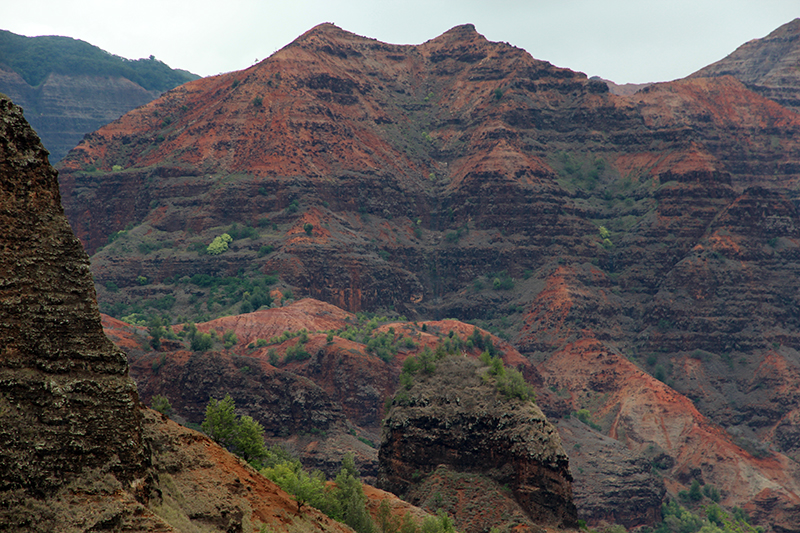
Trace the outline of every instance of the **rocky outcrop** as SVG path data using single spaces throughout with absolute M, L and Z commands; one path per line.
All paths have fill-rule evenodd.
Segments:
M 129 489 L 144 478 L 147 464 L 141 436 L 141 424 L 136 386 L 128 376 L 126 356 L 106 338 L 101 327 L 87 256 L 72 233 L 61 207 L 56 172 L 49 166 L 45 150 L 22 116 L 22 110 L 5 98 L 0 98 L 0 245 L 0 340 L 3 347 L 0 368 L 0 488 L 7 494 L 20 491 L 45 498 L 89 469 L 97 469 L 113 476 Z
M 800 19 L 796 19 L 775 30 L 765 37 L 747 42 L 725 58 L 695 72 L 691 77 L 733 76 L 766 97 L 800 113 L 800 76 L 797 71 L 797 66 L 800 61 Z
M 496 494 L 498 500 L 512 498 L 529 524 L 542 524 L 571 527 L 576 525 L 576 511 L 573 501 L 568 459 L 555 429 L 532 402 L 506 399 L 481 377 L 482 366 L 478 361 L 460 356 L 438 361 L 435 373 L 427 377 L 418 376 L 406 399 L 395 401 L 384 422 L 379 453 L 379 486 L 417 502 L 423 500 L 426 483 L 436 486 L 448 486 L 448 471 L 486 479 L 475 483 L 507 488 L 507 493 L 498 490 Z M 481 531 L 490 524 L 477 522 L 464 507 L 457 505 L 452 508 L 458 527 L 470 531 Z M 442 490 L 440 494 L 452 497 L 451 492 Z M 491 505 L 480 505 L 481 509 L 491 509 Z

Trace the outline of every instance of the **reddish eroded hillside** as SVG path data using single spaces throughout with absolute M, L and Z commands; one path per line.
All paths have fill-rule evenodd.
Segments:
M 202 322 L 273 305 L 260 295 L 276 290 L 316 298 L 350 311 L 395 311 L 418 321 L 446 317 L 480 321 L 520 348 L 519 363 L 532 383 L 541 383 L 536 370 L 554 357 L 567 388 L 540 389 L 541 402 L 556 416 L 590 406 L 570 402 L 598 386 L 626 388 L 627 371 L 611 371 L 608 384 L 578 378 L 584 366 L 568 347 L 595 338 L 607 352 L 624 356 L 686 396 L 666 405 L 680 422 L 687 403 L 730 433 L 737 444 L 760 456 L 774 449 L 796 456 L 797 374 L 800 362 L 795 346 L 798 241 L 794 233 L 800 155 L 797 115 L 729 78 L 686 80 L 652 86 L 629 97 L 611 96 L 602 83 L 540 61 L 509 45 L 487 42 L 468 25 L 418 46 L 391 46 L 323 24 L 253 68 L 188 84 L 89 137 L 62 165 L 62 192 L 71 222 L 93 255 L 93 270 L 104 309 L 117 317 L 171 316 Z M 225 379 L 209 378 L 220 393 L 228 383 L 251 383 L 240 368 L 258 368 L 273 379 L 311 379 L 320 422 L 355 421 L 357 434 L 382 416 L 381 403 L 399 370 L 343 338 L 328 345 L 326 333 L 309 334 L 308 347 L 320 357 L 288 362 L 277 374 L 269 363 L 271 347 L 280 363 L 297 348 L 297 338 L 259 348 L 257 340 L 281 327 L 245 324 L 250 318 L 219 318 L 218 332 L 241 330 L 243 339 L 231 354 L 202 358 L 166 354 L 165 359 L 197 363 L 196 372 L 221 372 Z M 227 251 L 210 254 L 207 245 L 225 232 L 233 236 Z M 794 512 L 784 496 L 773 500 L 775 515 Z M 686 484 L 677 471 L 666 476 L 671 493 Z M 309 422 L 289 409 L 285 419 L 293 429 Z M 198 417 L 208 394 L 185 403 Z M 149 377 L 153 355 L 134 363 Z M 791 480 L 775 493 L 793 493 Z M 744 502 L 752 496 L 744 492 L 730 501 Z M 676 462 L 681 448 L 670 448 Z
M 754 93 L 737 80 L 728 76 L 719 78 L 694 78 L 652 85 L 629 97 L 629 101 L 634 102 L 648 127 L 676 137 L 702 143 L 702 150 L 712 156 L 713 171 L 730 173 L 732 185 L 738 189 L 755 185 L 791 188 L 796 187 L 800 162 L 798 155 L 796 140 L 800 127 L 800 116 L 775 102 Z M 774 170 L 771 175 L 766 169 Z
M 475 330 L 474 326 L 451 320 L 416 323 L 386 321 L 376 328 L 369 338 L 384 336 L 393 339 L 398 352 L 384 360 L 369 348 L 363 338 L 366 326 L 354 315 L 320 301 L 305 299 L 289 305 L 197 324 L 199 333 L 214 331 L 220 340 L 226 332 L 234 332 L 238 342 L 228 350 L 191 352 L 178 340 L 164 340 L 159 351 L 149 352 L 147 328 L 127 325 L 108 317 L 103 318 L 108 334 L 129 351 L 131 374 L 137 382 L 142 401 L 148 405 L 154 395 L 163 395 L 169 399 L 179 420 L 195 424 L 202 422 L 208 400 L 231 394 L 239 410 L 261 422 L 271 440 L 285 443 L 299 454 L 306 464 L 333 474 L 338 470 L 343 454 L 352 450 L 366 480 L 374 479 L 377 472 L 377 444 L 386 400 L 394 394 L 403 361 L 408 357 L 452 341 L 454 351 L 477 357 L 481 349 L 467 347 L 464 343 Z M 508 365 L 523 367 L 525 376 L 534 383 L 541 380 L 535 370 L 511 345 L 479 329 L 480 335 L 491 338 Z M 360 330 L 355 341 L 345 338 L 348 329 Z M 302 355 L 288 355 L 298 348 L 302 349 Z M 298 335 L 303 329 L 307 332 L 305 341 Z M 462 344 L 456 349 L 456 339 Z
M 314 508 L 306 508 L 298 514 L 297 503 L 292 497 L 240 459 L 232 455 L 205 436 L 175 423 L 151 410 L 145 410 L 143 428 L 144 438 L 154 455 L 153 471 L 158 483 L 159 495 L 151 501 L 150 512 L 170 523 L 178 531 L 189 531 L 195 528 L 209 528 L 213 531 L 232 531 L 255 532 L 266 526 L 273 531 L 289 532 L 297 530 L 349 532 L 350 528 L 329 518 Z
M 723 504 L 742 506 L 756 516 L 766 517 L 778 507 L 783 515 L 780 520 L 769 518 L 769 523 L 790 532 L 800 518 L 800 470 L 795 462 L 782 454 L 774 453 L 762 458 L 755 457 L 735 444 L 731 435 L 702 415 L 688 399 L 646 373 L 596 340 L 586 338 L 567 345 L 538 367 L 546 385 L 566 396 L 567 406 L 573 410 L 587 409 L 598 428 L 624 444 L 630 449 L 654 457 L 664 453 L 672 459 L 664 464 L 663 474 L 669 490 L 674 493 L 690 484 L 695 479 L 720 489 Z
M 231 330 L 236 333 L 239 343 L 237 352 L 242 354 L 245 350 L 245 346 L 259 339 L 267 340 L 281 335 L 285 331 L 295 332 L 305 329 L 309 331 L 319 331 L 336 330 L 346 327 L 349 321 L 355 319 L 354 315 L 332 305 L 322 302 L 307 298 L 294 303 L 288 306 L 262 310 L 251 313 L 221 318 L 202 324 L 198 324 L 198 329 L 204 333 L 212 330 L 223 332 Z

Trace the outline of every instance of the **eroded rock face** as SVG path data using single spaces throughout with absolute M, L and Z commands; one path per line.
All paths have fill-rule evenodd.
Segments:
M 575 480 L 573 485 L 575 502 L 579 510 L 579 517 L 594 525 L 604 522 L 617 523 L 632 528 L 655 524 L 660 521 L 662 501 L 666 492 L 663 479 L 653 471 L 650 457 L 633 453 L 618 441 L 591 430 L 584 424 L 574 419 L 559 421 L 558 428 L 565 450 L 569 453 L 571 467 Z
M 487 319 L 502 327 L 542 377 L 541 404 L 553 416 L 587 408 L 605 433 L 639 453 L 654 444 L 674 460 L 663 473 L 673 497 L 699 468 L 704 479 L 726 489 L 724 505 L 751 508 L 753 516 L 787 515 L 783 528 L 795 523 L 798 477 L 790 459 L 778 452 L 767 461 L 747 454 L 748 444 L 764 442 L 796 459 L 797 381 L 799 363 L 797 189 L 800 165 L 800 116 L 730 77 L 692 79 L 656 84 L 626 98 L 609 94 L 599 81 L 536 60 L 519 49 L 487 41 L 466 25 L 418 46 L 391 46 L 323 24 L 253 68 L 187 84 L 91 135 L 64 161 L 62 189 L 75 230 L 90 251 L 99 292 L 109 307 L 135 301 L 149 305 L 175 293 L 174 317 L 188 313 L 211 292 L 195 284 L 177 282 L 183 275 L 252 276 L 275 272 L 300 295 L 316 297 L 353 312 L 391 307 L 413 318 Z M 343 388 L 350 374 L 330 372 L 338 357 L 330 353 L 323 366 L 298 369 L 302 374 L 349 395 L 348 416 L 372 423 L 379 409 L 359 409 L 361 387 Z M 255 229 L 217 257 L 194 253 L 234 223 Z M 493 278 L 504 269 L 515 282 L 512 290 L 493 290 Z M 109 236 L 130 226 L 126 234 L 108 245 Z M 213 304 L 191 316 L 222 311 Z M 232 314 L 239 312 L 238 300 L 225 301 Z M 750 473 L 740 482 L 736 469 Z
M 87 257 L 63 214 L 55 171 L 48 164 L 45 150 L 22 116 L 21 110 L 6 98 L 0 97 L 0 327 L 0 490 L 24 489 L 43 497 L 86 469 L 102 467 L 127 484 L 142 476 L 145 468 L 136 387 L 128 376 L 125 355 L 103 335 Z
M 442 465 L 452 471 L 484 477 L 500 486 L 507 486 L 516 502 L 533 524 L 546 524 L 568 527 L 576 525 L 576 511 L 572 499 L 571 477 L 567 458 L 556 430 L 533 403 L 506 399 L 480 377 L 480 362 L 468 358 L 456 357 L 439 361 L 435 374 L 429 377 L 418 376 L 408 395 L 408 401 L 395 401 L 384 422 L 379 458 L 379 486 L 398 495 L 407 495 L 414 501 L 415 490 Z M 480 531 L 479 525 L 469 524 L 462 510 L 455 513 L 459 527 L 470 526 L 467 531 Z M 447 478 L 440 471 L 437 476 Z

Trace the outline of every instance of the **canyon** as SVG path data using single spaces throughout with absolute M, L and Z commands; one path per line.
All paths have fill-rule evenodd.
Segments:
M 538 407 L 557 431 L 569 463 L 576 516 L 592 525 L 652 526 L 661 519 L 661 503 L 700 485 L 726 510 L 741 509 L 770 532 L 800 531 L 798 302 L 798 198 L 800 118 L 794 104 L 797 20 L 687 79 L 648 85 L 629 95 L 613 94 L 605 82 L 541 61 L 508 44 L 487 41 L 472 25 L 459 26 L 416 47 L 385 44 L 323 23 L 269 58 L 246 70 L 189 82 L 90 134 L 57 165 L 65 215 L 89 255 L 105 331 L 126 353 L 143 402 L 165 395 L 184 424 L 199 424 L 208 397 L 234 396 L 240 411 L 263 423 L 269 440 L 291 448 L 307 464 L 330 473 L 344 452 L 352 452 L 368 481 L 382 478 L 377 443 L 406 359 L 447 346 L 475 361 L 482 350 L 473 334 L 486 339 L 536 390 Z M 415 496 L 421 505 L 435 511 L 435 493 L 454 492 L 465 474 L 434 468 Z M 192 349 L 184 331 L 190 323 L 214 339 L 211 350 Z M 154 349 L 147 328 L 156 319 L 169 324 L 163 342 Z M 387 354 L 369 343 L 378 339 L 395 347 Z M 510 505 L 507 516 L 531 516 Z M 225 246 L 210 246 L 224 234 Z

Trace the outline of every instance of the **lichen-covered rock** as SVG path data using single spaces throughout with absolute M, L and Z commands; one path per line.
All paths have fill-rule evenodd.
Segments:
M 0 97 L 0 347 L 0 490 L 22 489 L 44 497 L 90 468 L 106 469 L 125 485 L 143 477 L 146 466 L 141 437 L 141 425 L 135 384 L 128 376 L 125 355 L 106 338 L 102 330 L 87 256 L 72 232 L 61 207 L 56 171 L 48 164 L 46 151 L 23 117 L 21 109 L 4 97 Z
M 510 400 L 501 395 L 494 386 L 481 377 L 482 364 L 472 358 L 454 357 L 438 362 L 436 372 L 430 376 L 418 376 L 404 399 L 396 397 L 384 423 L 379 459 L 379 486 L 398 495 L 407 495 L 415 504 L 415 490 L 442 465 L 454 472 L 477 475 L 498 487 L 506 487 L 507 491 L 497 491 L 498 500 L 507 502 L 510 493 L 529 521 L 528 525 L 543 524 L 570 527 L 576 524 L 576 510 L 572 500 L 572 477 L 569 471 L 568 459 L 555 428 L 536 405 L 530 401 Z M 489 524 L 478 524 L 471 521 L 468 510 L 456 506 L 453 510 L 458 527 L 470 531 L 478 531 Z M 447 478 L 442 472 L 437 472 L 439 477 Z

